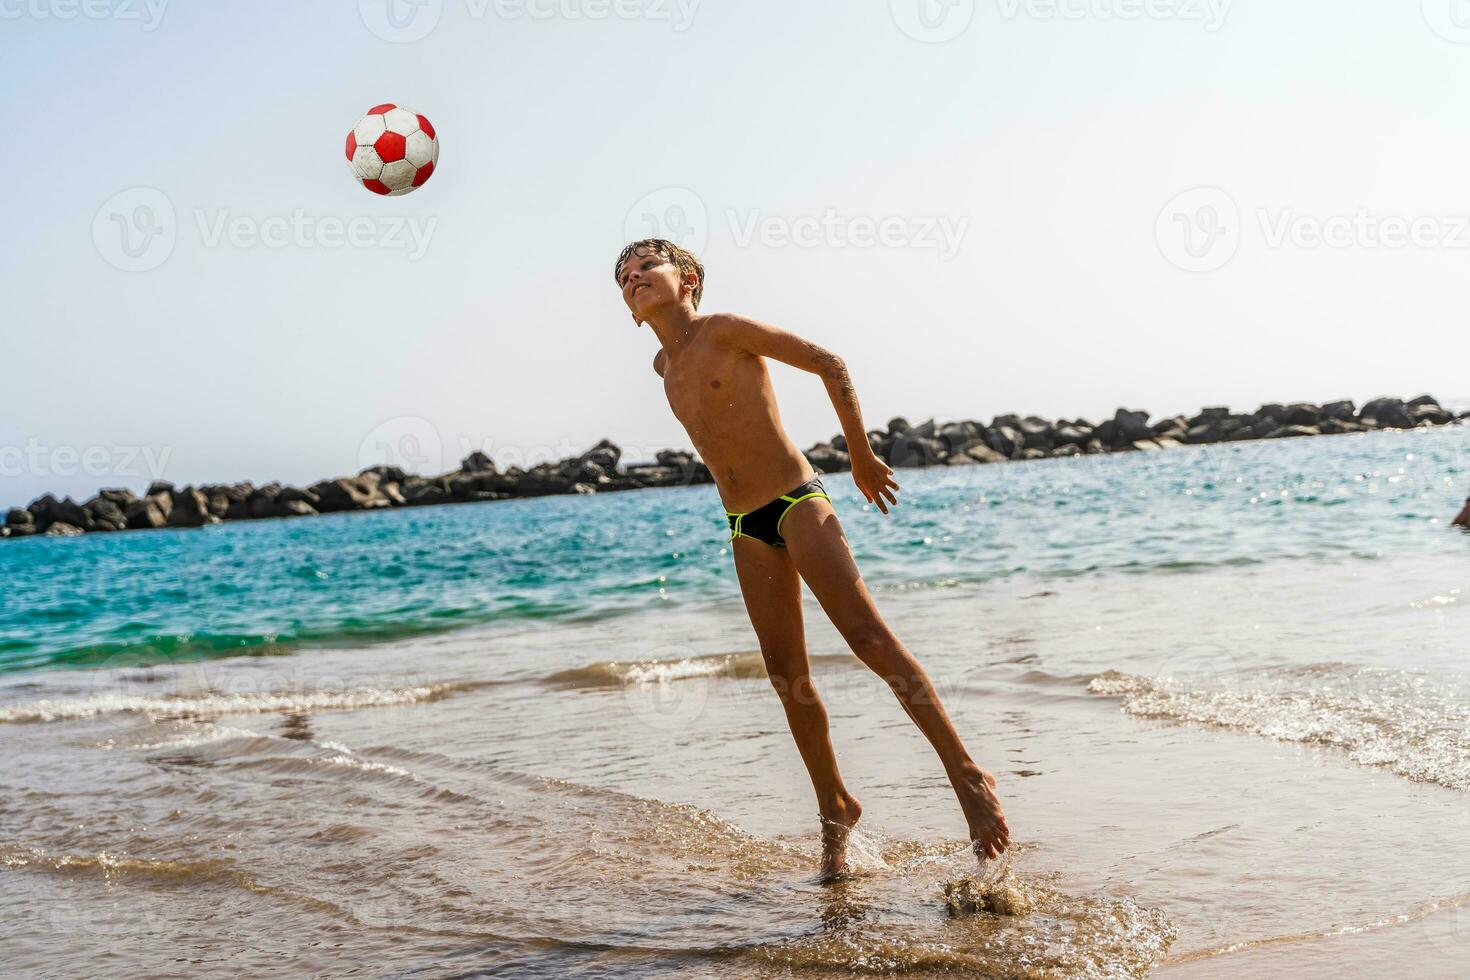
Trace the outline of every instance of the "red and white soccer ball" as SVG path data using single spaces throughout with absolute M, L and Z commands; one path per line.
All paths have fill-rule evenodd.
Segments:
M 395 196 L 406 194 L 423 185 L 432 175 L 437 163 L 439 148 L 435 130 L 427 118 L 411 109 L 390 103 L 374 106 L 360 120 L 346 138 L 346 154 L 354 174 L 364 187 L 380 195 Z

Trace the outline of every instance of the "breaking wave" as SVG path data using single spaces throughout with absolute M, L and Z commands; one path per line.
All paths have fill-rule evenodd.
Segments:
M 1195 723 L 1247 732 L 1279 741 L 1327 746 L 1346 751 L 1355 762 L 1365 766 L 1385 768 L 1411 780 L 1432 783 L 1458 790 L 1470 790 L 1470 686 L 1464 679 L 1404 671 L 1324 665 L 1278 671 L 1267 678 L 1272 686 L 1264 688 L 1209 690 L 1192 689 L 1172 679 L 1142 677 L 1110 670 L 1094 678 L 1087 687 L 1092 694 L 1122 698 L 1124 711 L 1135 716 Z

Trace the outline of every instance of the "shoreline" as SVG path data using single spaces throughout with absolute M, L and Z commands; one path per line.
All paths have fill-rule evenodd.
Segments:
M 622 449 L 606 438 L 582 454 L 526 469 L 513 466 L 502 470 L 483 452 L 470 453 L 456 470 L 435 476 L 414 475 L 390 464 L 371 467 L 354 476 L 323 479 L 307 487 L 247 482 L 180 486 L 157 480 L 140 496 L 127 489 L 105 488 L 84 502 L 47 494 L 7 512 L 0 540 L 142 530 L 195 528 L 226 522 L 573 494 L 589 494 L 713 483 L 707 467 L 690 451 L 660 450 L 652 463 L 621 464 Z M 973 420 L 940 423 L 932 418 L 916 426 L 899 416 L 867 434 L 873 451 L 895 469 L 1008 463 L 1053 458 L 1165 449 L 1180 446 L 1434 427 L 1470 419 L 1470 412 L 1455 415 L 1430 395 L 1410 399 L 1376 398 L 1360 408 L 1353 402 L 1265 404 L 1253 412 L 1235 413 L 1221 406 L 1150 422 L 1149 412 L 1119 408 L 1112 418 L 1096 424 L 1082 418 L 1051 421 L 1037 416 L 1001 415 L 988 424 Z M 847 441 L 840 434 L 803 452 L 820 476 L 849 470 Z

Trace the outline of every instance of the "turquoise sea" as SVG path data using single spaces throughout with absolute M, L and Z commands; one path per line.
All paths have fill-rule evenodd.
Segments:
M 669 605 L 696 605 L 738 595 L 719 497 L 707 486 L 230 524 L 204 529 L 9 541 L 0 546 L 0 671 L 128 664 L 383 641 L 494 623 L 597 620 Z M 1219 567 L 1327 559 L 1370 562 L 1394 555 L 1452 553 L 1467 543 L 1444 528 L 1470 488 L 1470 427 L 1243 444 L 996 466 L 900 471 L 902 505 L 886 518 L 865 505 L 844 473 L 825 478 L 870 584 L 885 589 L 919 588 L 1027 576 L 1042 580 L 1083 576 L 1151 576 Z

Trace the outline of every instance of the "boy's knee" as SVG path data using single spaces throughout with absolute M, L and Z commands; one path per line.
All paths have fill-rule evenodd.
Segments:
M 896 645 L 890 633 L 886 630 L 876 627 L 868 627 L 853 632 L 847 637 L 848 643 L 854 654 L 865 664 L 875 669 L 884 666 L 890 661 Z

